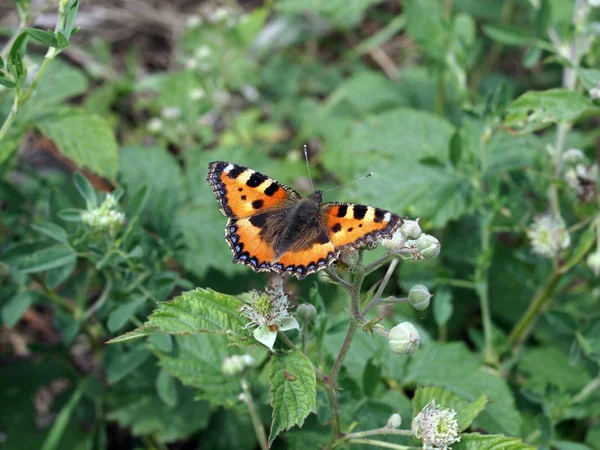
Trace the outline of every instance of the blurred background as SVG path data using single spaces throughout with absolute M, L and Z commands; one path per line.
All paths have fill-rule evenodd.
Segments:
M 168 364 L 171 340 L 107 347 L 103 342 L 141 325 L 156 305 L 197 286 L 235 295 L 264 287 L 272 277 L 233 263 L 224 236 L 225 221 L 206 179 L 208 162 L 226 160 L 260 171 L 308 196 L 311 190 L 302 147 L 307 144 L 315 187 L 325 190 L 374 171 L 373 177 L 326 195 L 325 201 L 348 201 L 381 207 L 411 218 L 421 217 L 421 228 L 442 241 L 439 259 L 399 264 L 385 295 L 403 296 L 414 283 L 423 283 L 435 294 L 433 306 L 423 313 L 405 305 L 376 311 L 388 325 L 411 319 L 430 347 L 416 364 L 405 358 L 392 361 L 386 342 L 362 334 L 349 356 L 343 378 L 349 407 L 345 421 L 377 426 L 396 410 L 411 416 L 410 396 L 418 382 L 444 386 L 474 398 L 484 392 L 493 400 L 476 424 L 476 430 L 510 435 L 560 450 L 600 449 L 599 399 L 594 387 L 575 403 L 571 400 L 597 378 L 598 269 L 582 260 L 593 248 L 597 203 L 598 115 L 592 100 L 598 98 L 598 11 L 594 2 L 555 0 L 399 0 L 159 1 L 81 1 L 75 23 L 80 29 L 40 77 L 38 89 L 17 116 L 0 145 L 0 301 L 2 324 L 0 339 L 0 448 L 13 449 L 210 449 L 258 449 L 247 414 L 230 392 L 216 400 Z M 344 294 L 320 274 L 286 284 L 296 302 L 311 301 L 329 319 L 321 362 L 329 364 L 339 348 L 347 318 Z M 548 212 L 551 191 L 571 233 L 570 244 L 545 255 L 532 251 L 528 232 L 535 217 Z M 232 351 L 225 341 L 200 336 L 188 350 L 199 359 L 193 370 L 203 380 L 220 375 L 220 360 Z M 549 285 L 556 301 L 545 305 L 528 344 L 513 359 L 515 329 L 537 292 Z M 303 429 L 275 442 L 275 448 L 315 448 L 322 425 L 327 422 L 322 403 Z M 44 30 L 54 29 L 59 17 L 58 3 L 33 0 L 24 24 Z M 23 1 L 0 3 L 0 49 L 23 23 Z M 30 38 L 24 61 L 31 84 L 48 47 Z M 556 100 L 513 102 L 524 92 L 561 88 L 570 91 Z M 79 211 L 112 211 L 111 228 L 81 223 Z M 271 417 L 267 385 L 255 392 L 265 424 Z M 0 120 L 8 116 L 13 100 L 11 89 L 0 86 Z M 566 261 L 567 248 L 581 251 L 570 272 L 557 275 L 555 269 Z M 551 148 L 579 150 L 574 159 L 557 165 Z M 365 254 L 367 264 L 385 253 L 381 247 Z M 367 278 L 367 289 L 386 271 Z M 570 125 L 559 133 L 561 119 Z

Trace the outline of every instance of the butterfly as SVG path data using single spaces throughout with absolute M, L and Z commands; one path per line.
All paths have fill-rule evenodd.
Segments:
M 257 272 L 268 271 L 292 274 L 299 279 L 325 268 L 338 258 L 344 249 L 358 249 L 383 238 L 391 238 L 404 221 L 396 214 L 379 208 L 357 204 L 336 202 L 322 203 L 323 192 L 317 190 L 304 199 L 292 188 L 256 171 L 230 162 L 218 161 L 209 164 L 207 180 L 211 185 L 222 213 L 229 218 L 225 231 L 225 236 L 233 255 L 233 262 L 247 265 Z

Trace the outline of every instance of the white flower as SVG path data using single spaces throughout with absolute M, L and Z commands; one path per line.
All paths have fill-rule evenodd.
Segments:
M 196 28 L 202 24 L 202 20 L 201 16 L 193 15 L 189 17 L 188 18 L 186 22 L 186 28 L 190 28 L 191 29 Z
M 600 99 L 600 83 L 589 90 L 588 92 L 591 98 L 595 100 L 598 99 Z M 598 0 L 599 2 L 600 4 L 600 0 Z
M 195 52 L 195 57 L 199 60 L 201 60 L 207 58 L 211 55 L 212 52 L 209 46 L 205 45 L 201 45 L 203 46 L 198 47 Z
M 84 211 L 81 214 L 82 221 L 87 224 L 96 231 L 106 231 L 113 235 L 117 233 L 125 221 L 125 214 L 115 210 L 118 205 L 116 199 L 109 193 L 100 207 Z
M 182 113 L 180 108 L 176 106 L 168 106 L 170 107 L 166 107 L 161 110 L 161 115 L 164 119 L 169 120 L 175 120 L 179 118 L 180 118 Z
M 222 7 L 218 7 L 213 11 L 208 14 L 208 18 L 209 22 L 213 23 L 220 22 L 226 19 L 230 16 L 231 12 L 228 8 Z
M 565 173 L 564 178 L 567 183 L 582 202 L 588 202 L 594 199 L 597 194 L 597 186 L 596 181 L 598 174 L 598 167 L 595 163 L 591 166 L 587 167 L 583 164 L 578 164 L 573 168 L 571 168 Z
M 246 354 L 242 355 L 233 355 L 224 359 L 222 363 L 222 371 L 224 374 L 229 376 L 241 374 L 249 368 L 253 367 L 255 362 L 254 358 L 251 355 Z
M 155 134 L 161 131 L 163 127 L 163 123 L 161 119 L 156 117 L 151 119 L 150 119 L 147 124 L 147 128 L 151 133 L 155 133 Z
M 531 241 L 533 252 L 539 255 L 547 258 L 551 258 L 557 255 L 560 250 L 564 250 L 570 246 L 570 236 L 566 228 L 562 218 L 556 218 L 550 215 L 537 216 L 527 233 L 527 235 Z
M 424 450 L 451 450 L 450 445 L 460 441 L 460 433 L 458 423 L 455 417 L 457 413 L 453 410 L 436 406 L 435 400 L 433 400 L 425 406 L 414 419 L 412 425 L 412 430 L 416 437 L 422 441 Z
M 190 91 L 190 98 L 195 101 L 200 100 L 205 97 L 205 90 L 199 87 L 196 87 Z
M 246 327 L 255 328 L 253 334 L 255 339 L 270 349 L 272 349 L 275 342 L 278 331 L 286 331 L 292 329 L 299 329 L 299 325 L 295 318 L 289 314 L 289 305 L 288 298 L 283 289 L 283 285 L 281 283 L 276 287 L 268 287 L 262 295 L 255 294 L 252 304 L 243 305 L 240 309 L 242 316 L 246 317 L 249 321 Z

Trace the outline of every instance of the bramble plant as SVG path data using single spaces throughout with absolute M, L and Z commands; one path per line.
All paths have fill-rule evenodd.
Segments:
M 169 2 L 100 2 L 15 0 L 0 9 L 0 353 L 2 360 L 0 443 L 3 449 L 119 448 L 302 449 L 387 448 L 401 450 L 600 450 L 600 198 L 599 194 L 600 2 L 596 0 L 428 0 L 329 2 L 276 1 L 250 7 L 246 2 Z M 225 222 L 205 177 L 209 161 L 232 161 L 273 176 L 304 194 L 311 188 L 301 149 L 305 142 L 315 182 L 326 190 L 372 171 L 372 178 L 326 194 L 326 201 L 345 200 L 384 208 L 405 218 L 395 235 L 358 249 L 345 249 L 331 266 L 300 280 L 232 264 L 223 229 Z

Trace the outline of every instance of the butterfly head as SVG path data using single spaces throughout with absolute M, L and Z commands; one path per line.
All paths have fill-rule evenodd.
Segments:
M 323 196 L 323 191 L 319 190 L 318 190 L 316 191 L 315 191 L 308 197 L 319 204 L 323 203 L 322 202 Z

